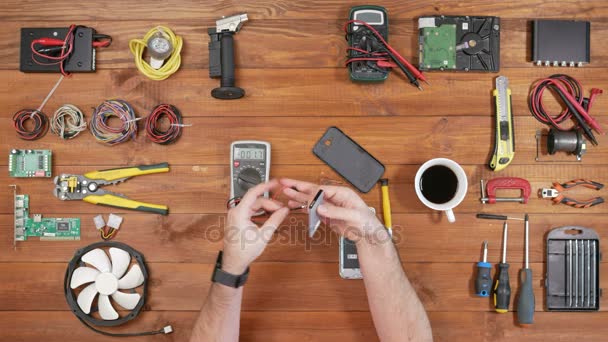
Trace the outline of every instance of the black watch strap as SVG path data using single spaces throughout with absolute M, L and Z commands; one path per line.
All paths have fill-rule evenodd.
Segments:
M 231 287 L 236 288 L 243 286 L 246 282 L 248 278 L 249 274 L 249 266 L 242 275 L 234 275 L 224 271 L 221 269 L 222 265 L 222 261 L 223 251 L 220 250 L 217 258 L 215 268 L 213 272 L 211 280 L 214 282 Z

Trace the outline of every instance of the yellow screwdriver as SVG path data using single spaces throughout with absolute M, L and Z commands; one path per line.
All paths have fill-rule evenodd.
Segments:
M 388 179 L 384 178 L 380 180 L 382 196 L 382 204 L 384 224 L 388 231 L 390 236 L 392 237 L 392 222 L 390 202 L 389 192 L 388 185 Z

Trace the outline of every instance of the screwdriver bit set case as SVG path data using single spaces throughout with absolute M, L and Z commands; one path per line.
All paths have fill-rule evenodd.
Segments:
M 599 286 L 599 269 L 601 257 L 599 237 L 595 231 L 589 228 L 577 226 L 566 226 L 551 230 L 547 236 L 547 271 L 545 280 L 546 294 L 546 310 L 551 311 L 598 311 L 600 298 L 603 292 Z

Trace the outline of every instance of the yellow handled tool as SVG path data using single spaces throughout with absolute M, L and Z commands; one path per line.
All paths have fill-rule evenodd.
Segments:
M 496 78 L 496 88 L 493 92 L 496 105 L 496 128 L 495 149 L 491 160 L 488 166 L 494 171 L 501 171 L 509 165 L 513 159 L 515 151 L 514 136 L 513 121 L 511 99 L 511 91 L 508 87 L 508 79 L 504 76 L 500 76 Z
M 144 165 L 129 167 L 110 169 L 85 173 L 84 177 L 94 180 L 114 181 L 125 178 L 129 178 L 134 176 L 165 172 L 169 172 L 169 167 L 168 163 L 161 163 L 157 164 L 149 165 Z
M 384 224 L 388 231 L 392 237 L 392 223 L 391 210 L 389 193 L 388 184 L 388 179 L 384 178 L 380 180 L 382 196 L 382 204 Z
M 152 204 L 129 199 L 122 195 L 113 193 L 102 188 L 102 186 L 116 183 L 124 181 L 131 177 L 141 175 L 165 172 L 169 172 L 169 167 L 168 163 L 159 163 L 161 164 L 148 165 L 120 168 L 89 172 L 83 175 L 63 174 L 55 178 L 55 196 L 62 200 L 82 200 L 89 203 L 109 206 L 126 209 L 148 212 L 164 215 L 168 215 L 168 207 L 163 205 Z
M 86 202 L 99 205 L 104 205 L 133 210 L 155 213 L 163 215 L 168 215 L 168 207 L 163 205 L 150 204 L 148 203 L 132 200 L 115 195 L 107 193 L 103 195 L 94 195 L 86 196 L 82 199 Z

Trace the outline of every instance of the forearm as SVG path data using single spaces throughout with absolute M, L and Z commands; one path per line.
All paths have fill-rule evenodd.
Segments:
M 359 259 L 368 298 L 370 309 L 379 338 L 383 341 L 403 341 L 405 336 L 409 341 L 432 341 L 432 334 L 429 321 L 424 308 L 403 270 L 396 250 L 392 242 L 388 240 L 388 236 L 385 237 L 386 232 L 379 232 L 373 241 L 363 241 L 357 244 Z
M 190 342 L 209 341 L 238 341 L 239 333 L 241 304 L 242 300 L 243 286 L 237 289 L 228 287 L 217 283 L 213 283 L 199 316 L 194 326 Z

